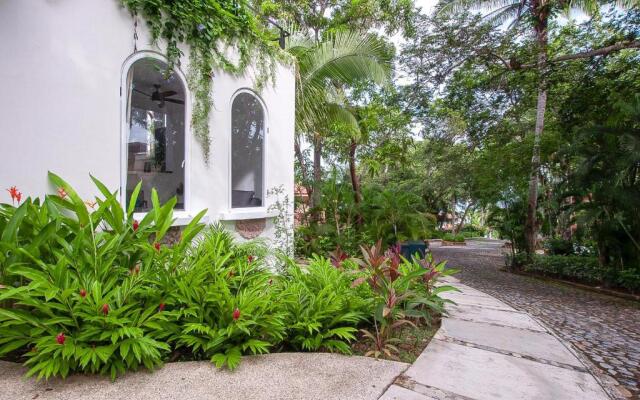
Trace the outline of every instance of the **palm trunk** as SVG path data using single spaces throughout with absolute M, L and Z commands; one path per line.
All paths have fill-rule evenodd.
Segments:
M 314 137 L 314 148 L 313 152 L 314 154 L 313 177 L 313 189 L 311 195 L 311 207 L 314 221 L 318 223 L 321 219 L 320 205 L 322 198 L 321 186 L 322 184 L 322 169 L 321 165 L 322 145 L 321 135 L 317 134 Z
M 362 197 L 360 187 L 359 181 L 356 170 L 356 162 L 355 158 L 357 146 L 357 142 L 352 137 L 349 152 L 349 165 L 350 175 L 354 197 L 354 201 L 357 207 L 360 205 Z M 357 225 L 362 225 L 363 221 L 362 216 L 358 208 L 357 213 L 356 221 Z
M 536 27 L 536 33 L 539 49 L 537 66 L 539 74 L 538 92 L 535 129 L 534 136 L 533 152 L 531 162 L 531 171 L 529 183 L 527 213 L 524 232 L 525 236 L 526 252 L 530 256 L 536 251 L 537 231 L 537 220 L 536 222 L 540 159 L 540 148 L 541 138 L 544 127 L 544 121 L 547 99 L 547 84 L 546 77 L 547 55 L 547 36 L 546 25 L 547 16 L 541 15 L 539 24 Z

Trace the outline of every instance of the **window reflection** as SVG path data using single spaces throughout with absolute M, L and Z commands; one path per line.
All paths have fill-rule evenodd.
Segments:
M 151 207 L 151 189 L 156 188 L 160 202 L 165 202 L 174 196 L 178 197 L 175 209 L 184 209 L 185 120 L 185 88 L 176 73 L 166 74 L 167 64 L 155 59 L 145 58 L 137 61 L 131 66 L 127 77 L 128 91 L 127 120 L 129 125 L 127 160 L 126 195 L 127 204 L 136 185 L 142 180 L 142 188 L 137 200 L 135 210 L 139 212 L 149 211 Z
M 265 123 L 263 107 L 257 98 L 249 93 L 243 92 L 236 96 L 232 105 L 232 207 L 236 208 L 247 207 L 260 207 L 263 203 L 263 154 Z

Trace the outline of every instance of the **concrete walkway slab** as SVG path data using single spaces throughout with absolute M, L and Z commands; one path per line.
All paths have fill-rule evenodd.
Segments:
M 606 399 L 602 390 L 593 377 L 586 373 L 540 363 L 533 361 L 483 350 L 463 345 L 434 340 L 429 345 L 429 350 L 424 352 L 404 375 L 411 380 L 423 385 L 436 388 L 459 395 L 478 400 L 501 399 L 526 399 L 599 400 Z
M 492 348 L 503 352 L 526 356 L 546 362 L 547 361 L 565 364 L 579 368 L 583 367 L 579 360 L 555 337 L 543 332 L 537 332 L 487 324 L 447 318 L 443 320 L 441 329 L 437 332 L 437 337 L 445 340 L 450 339 L 474 344 L 478 346 Z
M 446 309 L 451 318 L 462 319 L 482 323 L 493 324 L 515 328 L 532 330 L 533 331 L 545 332 L 546 330 L 528 315 L 524 313 L 494 309 L 485 307 L 466 305 L 448 305 Z
M 444 316 L 441 328 L 414 364 L 390 386 L 381 399 L 388 400 L 485 400 L 495 399 L 516 400 L 605 400 L 609 398 L 598 382 L 566 347 L 542 325 L 525 313 L 518 311 L 482 292 L 449 279 L 447 283 L 459 288 L 461 292 L 445 292 L 442 296 L 458 303 L 445 305 L 448 314 Z
M 513 308 L 502 302 L 496 299 L 486 295 L 470 295 L 457 292 L 443 292 L 441 295 L 442 298 L 450 300 L 459 305 L 481 306 L 496 309 L 508 311 L 515 311 Z
M 113 382 L 103 377 L 74 375 L 63 381 L 58 379 L 37 383 L 33 379 L 23 379 L 24 369 L 17 364 L 0 361 L 0 400 L 130 400 L 198 400 L 202 399 L 221 400 L 277 400 L 292 399 L 376 400 L 393 380 L 407 368 L 408 364 L 390 361 L 376 360 L 372 358 L 321 353 L 279 353 L 260 356 L 245 357 L 236 371 L 218 370 L 210 362 L 186 362 L 170 363 L 152 373 L 145 372 L 129 373 Z

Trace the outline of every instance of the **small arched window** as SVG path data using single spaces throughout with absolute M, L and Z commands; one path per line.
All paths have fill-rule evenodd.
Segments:
M 232 169 L 231 173 L 232 183 L 232 208 L 259 207 L 263 206 L 264 192 L 264 152 L 265 116 L 264 109 L 259 99 L 251 93 L 241 91 L 234 99 L 232 105 L 232 119 L 231 123 L 232 135 Z
M 135 212 L 145 212 L 151 210 L 151 189 L 157 189 L 160 202 L 165 202 L 174 196 L 178 197 L 175 209 L 179 210 L 184 209 L 185 175 L 185 106 L 186 92 L 182 79 L 173 71 L 167 72 L 167 64 L 155 58 L 141 58 L 131 64 L 127 74 L 126 121 L 127 130 L 126 151 L 126 204 L 128 204 L 132 193 L 138 182 L 142 181 L 142 187 L 135 206 Z

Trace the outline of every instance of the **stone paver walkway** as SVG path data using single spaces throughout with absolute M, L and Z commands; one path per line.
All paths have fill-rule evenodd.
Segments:
M 500 242 L 493 241 L 471 241 L 467 247 L 447 247 L 431 246 L 436 259 L 448 259 L 449 265 L 461 269 L 457 277 L 464 283 L 483 291 L 505 302 L 519 310 L 525 311 L 548 326 L 563 340 L 571 344 L 595 366 L 596 373 L 608 386 L 613 387 L 613 394 L 620 398 L 640 399 L 640 304 L 568 286 L 500 271 L 505 266 Z
M 451 279 L 449 281 L 462 292 L 448 292 L 442 295 L 457 304 L 447 305 L 448 315 L 442 322 L 442 327 L 413 365 L 390 386 L 380 400 L 480 400 L 498 399 L 539 400 L 605 400 L 609 398 L 601 386 L 569 349 L 531 317 L 480 291 Z

